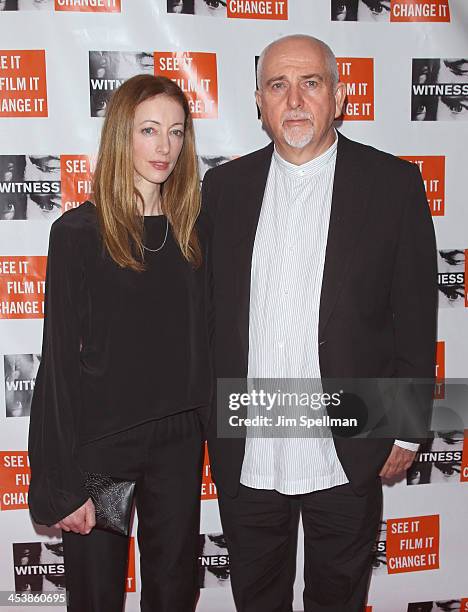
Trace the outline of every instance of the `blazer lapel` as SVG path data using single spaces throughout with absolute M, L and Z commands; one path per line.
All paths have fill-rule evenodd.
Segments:
M 250 297 L 251 269 L 254 242 L 261 209 L 273 151 L 272 143 L 259 152 L 258 156 L 248 173 L 244 174 L 239 185 L 239 191 L 235 198 L 244 203 L 242 207 L 242 236 L 239 243 L 238 258 L 236 264 L 239 277 L 239 293 L 238 316 L 239 330 L 242 347 L 243 359 L 243 368 L 247 376 L 249 341 L 249 319 Z
M 324 332 L 336 302 L 351 261 L 351 257 L 360 233 L 369 199 L 371 180 L 369 175 L 362 177 L 366 169 L 359 162 L 359 157 L 352 141 L 339 134 L 330 219 L 322 284 L 319 317 L 319 343 L 323 340 Z

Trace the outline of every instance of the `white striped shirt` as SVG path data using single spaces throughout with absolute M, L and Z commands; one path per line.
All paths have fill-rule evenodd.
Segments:
M 320 382 L 320 373 L 318 349 L 318 326 L 320 297 L 331 204 L 337 145 L 336 138 L 334 144 L 320 156 L 300 166 L 293 165 L 280 157 L 276 150 L 273 154 L 255 240 L 252 260 L 249 329 L 248 378 L 313 379 L 316 387 Z M 298 494 L 328 488 L 349 482 L 337 457 L 333 441 L 328 432 L 328 437 L 303 437 L 259 438 L 247 437 L 240 483 L 253 488 L 274 489 L 285 494 Z

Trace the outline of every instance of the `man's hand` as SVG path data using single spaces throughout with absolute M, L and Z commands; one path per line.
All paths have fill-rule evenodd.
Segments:
M 411 451 L 394 444 L 390 453 L 379 475 L 384 478 L 389 479 L 393 478 L 398 475 L 407 470 L 412 464 L 416 455 L 416 451 Z
M 96 523 L 95 518 L 95 507 L 90 497 L 81 507 L 54 525 L 54 527 L 62 529 L 67 532 L 71 531 L 85 535 L 89 534 Z

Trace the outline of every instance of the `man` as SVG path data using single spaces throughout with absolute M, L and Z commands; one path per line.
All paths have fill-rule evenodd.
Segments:
M 257 99 L 264 127 L 274 142 L 261 150 L 208 171 L 203 184 L 203 217 L 209 231 L 208 266 L 213 302 L 212 329 L 214 370 L 216 378 L 275 378 L 304 379 L 416 377 L 432 378 L 434 367 L 437 287 L 436 257 L 433 228 L 421 176 L 415 166 L 336 134 L 332 122 L 341 115 L 346 87 L 338 81 L 336 59 L 326 44 L 309 36 L 288 36 L 269 45 L 259 57 Z M 236 439 L 219 436 L 214 414 L 208 432 L 212 471 L 219 490 L 220 512 L 231 560 L 231 582 L 238 612 L 291 612 L 295 569 L 298 509 L 302 514 L 305 542 L 305 612 L 363 612 L 373 548 L 381 514 L 381 476 L 391 478 L 409 468 L 418 445 L 391 439 L 314 438 Z

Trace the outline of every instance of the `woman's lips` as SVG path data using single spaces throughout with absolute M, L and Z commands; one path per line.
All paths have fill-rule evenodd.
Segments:
M 163 171 L 168 169 L 169 167 L 169 163 L 167 162 L 150 162 L 151 166 L 157 170 L 161 170 Z

